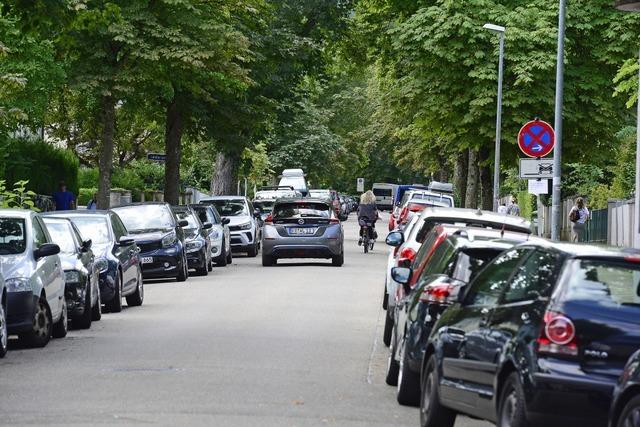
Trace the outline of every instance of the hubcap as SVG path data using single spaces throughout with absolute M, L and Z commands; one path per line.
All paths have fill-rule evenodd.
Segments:
M 430 371 L 426 379 L 423 393 L 422 394 L 422 400 L 421 411 L 424 417 L 426 417 L 430 410 L 431 396 L 433 392 L 434 383 L 433 378 L 433 371 Z
M 640 427 L 640 407 L 635 407 L 637 408 L 632 409 L 630 413 L 627 416 L 624 421 L 624 427 Z
M 49 324 L 50 320 L 43 302 L 39 301 L 36 307 L 36 312 L 34 318 L 33 327 L 34 331 L 38 336 L 42 337 L 46 337 L 49 330 Z
M 68 325 L 67 308 L 66 301 L 67 300 L 63 299 L 62 316 L 62 320 L 64 328 L 64 330 L 67 330 L 68 329 Z
M 0 344 L 4 350 L 5 348 L 6 350 L 8 343 L 7 325 L 6 322 L 6 315 L 4 311 L 4 309 L 0 304 Z
M 502 411 L 501 420 L 501 426 L 506 427 L 510 427 L 513 423 L 513 418 L 515 410 L 517 403 L 517 398 L 515 390 L 511 390 L 511 391 L 505 400 Z

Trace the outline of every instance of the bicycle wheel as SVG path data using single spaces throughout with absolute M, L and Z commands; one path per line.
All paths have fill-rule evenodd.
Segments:
M 363 247 L 365 255 L 367 252 L 368 254 L 369 249 L 369 245 L 370 245 L 369 241 L 369 237 L 365 235 L 363 238 Z

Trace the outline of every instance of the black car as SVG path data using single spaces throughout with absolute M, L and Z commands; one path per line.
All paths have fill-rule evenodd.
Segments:
M 140 249 L 140 258 L 142 265 L 142 274 L 145 279 L 152 278 L 175 278 L 179 282 L 187 281 L 188 275 L 188 265 L 186 252 L 184 227 L 188 226 L 188 221 L 178 219 L 167 202 L 148 202 L 146 203 L 137 203 L 111 209 L 118 214 Z
M 46 217 L 56 217 L 69 218 L 78 229 L 83 239 L 92 241 L 91 248 L 94 254 L 96 267 L 99 271 L 100 298 L 107 311 L 119 313 L 122 309 L 122 297 L 126 297 L 127 305 L 132 306 L 139 306 L 143 304 L 144 294 L 141 266 L 138 254 L 139 250 L 133 238 L 128 235 L 128 231 L 118 215 L 110 211 L 84 211 L 59 211 L 46 213 Z
M 43 219 L 54 243 L 60 247 L 59 257 L 65 274 L 65 298 L 67 306 L 67 313 L 74 327 L 86 329 L 90 327 L 93 320 L 101 320 L 101 305 L 99 285 L 99 272 L 95 265 L 95 258 L 91 248 L 92 240 L 83 240 L 77 227 L 67 218 L 44 217 Z
M 636 427 L 640 426 L 640 349 L 630 359 L 626 365 L 619 382 L 615 390 L 610 419 L 609 427 Z
M 209 231 L 212 227 L 211 222 L 201 222 L 198 216 L 193 209 L 187 206 L 172 206 L 172 210 L 179 220 L 187 221 L 187 225 L 183 227 L 185 238 L 185 246 L 188 264 L 188 268 L 196 270 L 197 274 L 205 276 L 212 270 L 211 241 L 209 237 Z
M 458 412 L 495 422 L 499 426 L 606 426 L 614 388 L 627 360 L 640 346 L 640 256 L 621 250 L 581 245 L 538 243 L 526 243 L 503 253 L 485 267 L 459 295 L 457 302 L 445 310 L 433 328 L 422 365 L 421 426 L 452 427 Z
M 478 272 L 484 264 L 498 256 L 501 252 L 527 240 L 528 235 L 517 233 L 503 233 L 497 230 L 475 229 L 460 229 L 437 245 L 416 283 L 414 289 L 403 289 L 404 297 L 394 307 L 394 326 L 390 348 L 390 357 L 386 381 L 390 385 L 397 385 L 397 399 L 400 404 L 418 406 L 420 399 L 420 369 L 428 338 L 432 327 L 443 311 L 454 301 L 457 294 Z M 413 273 L 411 268 L 395 267 L 391 274 L 398 283 L 406 284 Z

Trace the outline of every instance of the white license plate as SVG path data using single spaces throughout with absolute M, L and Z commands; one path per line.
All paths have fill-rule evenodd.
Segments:
M 142 264 L 148 264 L 153 263 L 153 257 L 142 257 L 141 260 Z
M 317 232 L 317 228 L 289 228 L 287 232 L 291 235 L 313 235 Z

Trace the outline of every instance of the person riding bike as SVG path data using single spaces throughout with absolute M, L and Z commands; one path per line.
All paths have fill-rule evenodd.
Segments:
M 374 241 L 377 237 L 377 233 L 375 229 L 375 223 L 378 218 L 378 212 L 376 204 L 376 197 L 373 192 L 370 190 L 361 195 L 360 199 L 360 203 L 357 210 L 359 225 L 360 223 L 360 234 L 359 245 L 361 245 L 362 241 L 364 225 L 369 224 L 369 238 Z

